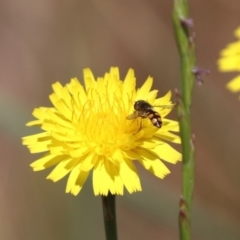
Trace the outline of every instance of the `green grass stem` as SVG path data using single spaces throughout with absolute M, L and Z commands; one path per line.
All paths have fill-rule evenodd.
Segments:
M 181 240 L 191 240 L 191 218 L 192 200 L 194 185 L 194 167 L 195 163 L 194 156 L 194 150 L 193 139 L 191 131 L 191 122 L 190 109 L 192 101 L 192 92 L 195 79 L 193 72 L 196 63 L 194 42 L 192 41 L 191 28 L 192 23 L 189 18 L 188 7 L 188 0 L 175 0 L 173 10 L 173 19 L 176 42 L 177 44 L 180 57 L 181 69 L 181 87 L 180 92 L 178 95 L 178 102 L 177 111 L 179 119 L 180 129 L 180 135 L 182 143 L 182 152 L 183 156 L 182 169 L 182 197 L 180 201 L 179 223 L 180 237 Z
M 105 230 L 106 240 L 117 240 L 117 231 L 116 218 L 115 199 L 115 195 L 108 193 L 108 195 L 106 196 L 102 196 L 102 203 L 104 219 Z

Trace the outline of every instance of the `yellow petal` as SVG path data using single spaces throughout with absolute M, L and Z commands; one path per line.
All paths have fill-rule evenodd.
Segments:
M 240 47 L 240 41 L 235 41 L 237 42 L 233 42 L 229 44 L 228 45 L 226 48 L 221 51 L 221 57 L 224 59 L 228 57 L 235 56 L 237 55 L 239 47 Z
M 111 79 L 117 80 L 120 79 L 120 76 L 118 67 L 111 67 L 110 70 Z
M 115 165 L 108 161 L 105 161 L 104 164 L 106 171 L 108 179 L 109 190 L 111 193 L 112 194 L 123 195 L 123 183 L 119 175 L 119 167 Z
M 39 153 L 44 152 L 49 150 L 49 143 L 50 145 L 52 141 L 50 140 L 46 140 L 48 141 L 40 142 L 33 144 L 29 145 L 30 152 L 33 153 Z
M 240 75 L 236 77 L 230 81 L 227 85 L 227 87 L 230 91 L 235 92 L 236 92 L 240 91 Z
M 61 161 L 47 177 L 47 179 L 49 179 L 55 182 L 59 180 L 69 173 L 74 167 L 76 164 L 77 160 L 75 160 L 70 157 L 66 157 L 63 161 Z
M 134 104 L 133 99 L 135 99 L 136 89 L 135 91 L 136 82 L 136 78 L 135 78 L 133 69 L 129 69 L 129 70 L 126 76 L 122 86 L 122 97 L 126 110 L 126 111 L 128 114 L 131 108 L 132 110 Z
M 159 139 L 165 140 L 173 143 L 177 143 L 180 144 L 181 142 L 181 140 L 179 136 L 172 133 L 165 131 L 167 132 L 163 132 L 159 131 L 154 135 L 158 138 L 160 138 L 155 140 L 158 142 L 159 142 Z
M 70 174 L 67 182 L 66 193 L 71 193 L 76 196 L 81 190 L 89 174 L 89 172 L 81 171 L 80 169 L 80 165 L 82 164 L 78 164 L 71 172 Z
M 169 169 L 158 159 L 157 160 L 149 161 L 143 160 L 139 160 L 140 163 L 149 171 L 156 176 L 162 179 L 163 178 L 168 174 L 170 173 Z
M 65 157 L 61 155 L 60 156 L 49 154 L 45 156 L 44 156 L 30 164 L 30 165 L 33 169 L 35 171 L 39 171 L 47 168 L 57 164 L 58 163 L 63 160 L 64 160 Z
M 150 90 L 152 86 L 153 80 L 153 78 L 152 77 L 148 77 L 146 81 L 144 83 L 141 88 L 137 90 L 136 99 L 137 100 L 147 100 L 146 97 Z
M 240 27 L 239 27 L 234 31 L 234 35 L 239 38 L 240 38 Z
M 89 153 L 83 156 L 80 160 L 82 160 L 81 167 L 80 165 L 81 170 L 86 172 L 91 170 L 93 168 L 97 161 L 99 157 L 99 156 L 92 152 L 89 152 Z
M 234 55 L 227 57 L 221 58 L 218 60 L 218 64 L 220 71 L 228 72 L 231 71 L 239 71 L 240 69 L 240 56 L 235 54 Z M 239 46 L 240 48 L 240 45 Z
M 64 119 L 64 114 L 62 115 L 55 114 L 54 112 L 49 109 L 47 113 L 48 113 L 48 115 L 51 119 L 53 121 L 56 123 L 58 123 L 58 124 L 70 129 L 73 127 L 70 121 L 68 121 L 65 117 Z
M 123 161 L 124 159 L 123 160 L 123 155 L 121 150 L 117 148 L 118 149 L 115 149 L 111 156 L 111 158 L 115 161 L 113 162 L 117 162 L 118 163 Z
M 50 95 L 50 99 L 53 104 L 58 111 L 66 118 L 71 120 L 72 118 L 72 111 L 69 107 L 69 106 L 66 105 L 62 100 L 58 98 L 58 97 L 55 93 Z
M 53 84 L 52 87 L 55 93 L 55 94 L 60 101 L 60 98 L 62 102 L 69 108 L 71 108 L 72 104 L 71 105 L 72 100 L 71 102 L 71 97 L 67 88 L 68 87 L 64 87 L 58 82 L 57 82 Z
M 35 121 L 31 121 L 26 124 L 26 126 L 30 126 L 41 125 L 42 124 L 42 120 L 33 120 Z
M 94 194 L 97 195 L 108 195 L 109 191 L 113 194 L 123 195 L 123 184 L 121 179 L 120 179 L 118 167 L 114 165 L 108 161 L 99 161 L 97 165 L 95 166 L 93 174 L 93 184 Z
M 158 156 L 154 153 L 149 150 L 150 149 L 139 148 L 141 147 L 138 148 L 135 150 L 137 154 L 138 152 L 138 158 L 134 158 L 137 159 L 152 160 L 150 161 L 158 159 Z
M 157 95 L 158 91 L 159 90 L 152 90 L 154 91 L 150 91 L 146 96 L 146 101 L 150 103 L 150 104 L 154 106 L 154 101 Z
M 164 118 L 162 130 L 161 128 L 158 132 L 165 131 L 163 132 L 170 131 L 179 132 L 179 125 L 177 121 L 175 121 Z
M 52 145 L 48 147 L 50 154 L 56 155 L 60 155 L 64 154 L 65 149 L 64 146 L 58 145 Z
M 86 146 L 84 146 L 78 149 L 74 150 L 73 150 L 69 152 L 70 156 L 76 158 L 80 157 L 90 151 L 90 149 Z
M 141 145 L 139 145 L 140 148 L 144 149 L 148 149 L 155 148 L 158 144 L 159 146 L 159 142 L 155 141 L 155 142 L 148 140 L 150 141 L 145 140 L 147 141 L 143 141 Z
M 48 119 L 49 117 L 47 113 L 48 110 L 51 109 L 52 111 L 52 108 L 42 108 L 42 107 L 40 108 L 35 108 L 32 114 L 33 116 L 40 120 Z
M 159 158 L 168 162 L 171 163 L 175 164 L 176 162 L 181 160 L 181 154 L 168 144 L 164 143 L 160 145 L 159 144 L 156 148 L 149 150 L 159 156 Z
M 96 85 L 96 82 L 92 72 L 89 68 L 87 68 L 83 70 L 84 79 L 85 87 L 86 91 L 87 91 L 92 88 L 95 89 Z
M 119 173 L 122 181 L 129 193 L 131 193 L 142 190 L 140 180 L 138 176 L 137 170 L 131 160 L 125 159 L 126 160 L 121 163 L 120 164 L 120 169 Z
M 99 160 L 96 164 L 94 168 L 93 175 L 93 186 L 94 194 L 97 195 L 107 195 L 109 190 L 108 185 L 106 169 L 105 168 L 102 160 Z
M 86 93 L 83 87 L 80 83 L 77 78 L 72 78 L 70 84 L 67 84 L 67 87 L 72 96 L 73 100 L 77 107 L 81 109 L 82 107 L 87 101 L 88 100 L 87 97 Z
M 168 105 L 171 104 L 171 100 L 172 92 L 170 91 L 168 91 L 164 96 L 155 100 L 153 105 L 156 106 Z
M 62 95 L 62 91 L 63 87 L 60 82 L 54 82 L 56 83 L 52 84 L 52 87 L 54 91 L 58 97 L 64 97 Z
M 133 150 L 123 151 L 122 153 L 124 157 L 132 160 L 135 160 L 139 158 L 139 154 L 134 148 Z
M 43 132 L 41 133 L 35 134 L 21 138 L 23 139 L 23 145 L 26 145 L 37 142 L 39 138 L 40 139 L 47 139 L 50 135 L 51 134 L 47 132 Z

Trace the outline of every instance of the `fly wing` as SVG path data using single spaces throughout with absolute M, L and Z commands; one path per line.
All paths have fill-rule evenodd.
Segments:
M 170 105 L 155 105 L 157 106 L 154 105 L 153 107 L 157 107 L 165 109 L 163 108 L 172 108 L 176 105 L 174 104 Z
M 139 115 L 138 111 L 134 111 L 134 112 L 126 117 L 126 119 L 130 120 L 135 119 L 138 117 L 139 117 Z

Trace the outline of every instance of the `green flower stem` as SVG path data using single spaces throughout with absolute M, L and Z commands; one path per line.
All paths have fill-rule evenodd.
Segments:
M 105 230 L 106 240 L 117 240 L 117 232 L 116 219 L 115 200 L 115 195 L 113 195 L 109 193 L 107 196 L 102 196 L 102 203 L 104 219 Z
M 193 72 L 196 60 L 195 55 L 195 47 L 190 35 L 190 30 L 192 22 L 189 20 L 188 5 L 188 0 L 175 0 L 174 2 L 173 19 L 175 35 L 180 57 L 181 67 L 181 92 L 179 95 L 177 110 L 180 127 L 180 133 L 182 144 L 183 163 L 182 164 L 182 198 L 180 201 L 179 224 L 180 232 L 180 240 L 191 240 L 191 218 L 192 198 L 194 186 L 194 148 L 191 130 L 191 125 L 190 110 L 192 98 L 192 92 L 195 79 Z

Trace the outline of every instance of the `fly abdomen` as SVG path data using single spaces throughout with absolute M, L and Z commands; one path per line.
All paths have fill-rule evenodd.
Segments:
M 159 113 L 156 112 L 152 110 L 153 111 L 149 111 L 147 115 L 150 120 L 155 127 L 161 128 L 162 124 L 161 115 L 160 117 Z

